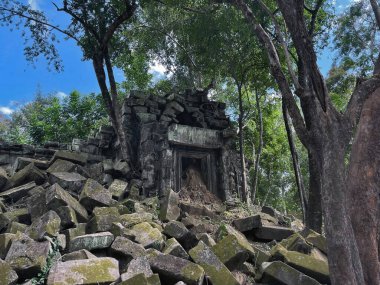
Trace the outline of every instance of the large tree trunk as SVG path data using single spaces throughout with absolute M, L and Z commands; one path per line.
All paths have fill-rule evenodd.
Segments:
M 101 91 L 102 97 L 105 103 L 106 109 L 118 139 L 120 143 L 120 147 L 122 158 L 127 161 L 130 162 L 128 143 L 126 138 L 124 129 L 121 122 L 120 109 L 117 100 L 117 95 L 114 90 L 115 86 L 110 86 L 113 92 L 111 96 L 106 83 L 107 78 L 106 74 L 104 70 L 104 54 L 100 53 L 93 57 L 93 64 L 98 83 L 100 87 Z M 109 74 L 109 71 L 108 74 L 112 84 L 114 81 L 113 73 Z
M 239 132 L 239 150 L 241 166 L 242 178 L 241 184 L 242 192 L 241 190 L 242 200 L 247 203 L 247 182 L 245 164 L 244 146 L 243 119 L 244 114 L 242 98 L 242 93 L 241 86 L 242 85 L 238 84 L 239 114 L 238 122 Z
M 309 189 L 308 206 L 306 214 L 306 226 L 311 229 L 317 232 L 322 233 L 322 203 L 321 198 L 322 178 L 321 167 L 322 154 L 317 147 L 315 151 L 313 148 L 309 147 L 308 151 L 309 171 Z
M 289 146 L 291 154 L 295 178 L 299 194 L 301 207 L 303 216 L 303 222 L 305 223 L 306 221 L 307 205 L 307 199 L 305 189 L 301 172 L 299 164 L 298 156 L 290 124 L 290 120 L 285 101 L 283 99 L 282 101 L 282 105 L 283 115 Z
M 347 187 L 348 191 L 347 204 L 359 251 L 364 274 L 365 284 L 377 285 L 380 284 L 380 272 L 378 248 L 379 244 L 378 235 L 379 204 L 380 182 L 380 133 L 379 129 L 380 123 L 380 89 L 377 89 L 366 102 L 363 108 L 358 128 L 352 148 L 349 168 L 347 180 Z
M 258 148 L 255 159 L 254 169 L 252 185 L 251 196 L 252 203 L 254 203 L 256 198 L 257 187 L 258 181 L 258 173 L 260 164 L 260 160 L 263 147 L 263 121 L 259 95 L 257 89 L 255 93 L 256 101 L 256 108 L 258 113 L 259 129 L 259 143 Z

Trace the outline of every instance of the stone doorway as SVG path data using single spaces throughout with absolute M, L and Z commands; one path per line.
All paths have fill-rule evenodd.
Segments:
M 178 147 L 174 151 L 175 162 L 174 165 L 175 187 L 175 191 L 179 192 L 188 180 L 194 178 L 198 180 L 197 183 L 204 184 L 209 191 L 220 198 L 220 193 L 218 193 L 218 188 L 216 176 L 217 168 L 215 151 L 206 149 L 206 150 L 192 148 Z M 195 173 L 196 177 L 187 177 L 190 175 L 194 175 Z

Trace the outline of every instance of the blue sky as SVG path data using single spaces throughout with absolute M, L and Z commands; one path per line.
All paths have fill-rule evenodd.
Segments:
M 68 41 L 62 40 L 58 46 L 58 48 L 64 67 L 64 71 L 60 73 L 48 70 L 46 61 L 41 58 L 33 66 L 25 60 L 23 52 L 23 41 L 19 30 L 10 31 L 8 27 L 0 27 L 0 44 L 1 48 L 0 57 L 0 114 L 8 115 L 19 106 L 33 100 L 38 89 L 44 94 L 57 94 L 62 97 L 75 89 L 85 94 L 93 92 L 99 92 L 94 72 L 91 63 L 82 61 L 81 50 L 77 47 L 73 41 Z M 56 17 L 50 0 L 24 0 L 29 2 L 33 6 L 39 8 Z M 327 72 L 331 64 L 334 55 L 330 50 L 326 50 L 321 55 L 320 65 L 323 73 Z M 338 11 L 347 5 L 350 0 L 336 0 L 336 6 Z M 121 71 L 116 71 L 116 77 L 120 82 L 123 78 Z M 157 66 L 151 70 L 160 70 Z M 58 18 L 59 22 L 64 20 Z

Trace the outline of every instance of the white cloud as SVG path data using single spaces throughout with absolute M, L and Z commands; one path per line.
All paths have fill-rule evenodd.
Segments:
M 6 107 L 0 107 L 0 113 L 6 115 L 10 115 L 15 111 L 11 109 L 12 108 Z
M 60 91 L 56 93 L 56 97 L 60 98 L 58 99 L 63 99 L 67 97 L 69 95 L 61 91 Z
M 32 9 L 37 10 L 39 9 L 39 5 L 41 0 L 28 0 L 28 4 L 30 5 Z
M 155 61 L 153 65 L 150 65 L 149 71 L 151 72 L 149 73 L 159 72 L 157 73 L 163 74 L 168 71 L 167 70 L 166 67 L 161 64 L 160 63 Z

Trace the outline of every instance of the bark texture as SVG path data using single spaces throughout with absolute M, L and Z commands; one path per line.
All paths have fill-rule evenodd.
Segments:
M 353 145 L 350 160 L 350 164 L 347 181 L 348 196 L 347 203 L 356 240 L 359 250 L 361 263 L 363 268 L 365 284 L 377 285 L 380 284 L 380 275 L 379 256 L 378 249 L 379 245 L 378 234 L 379 205 L 380 185 L 380 115 L 380 89 L 377 89 L 366 102 L 363 108 L 362 113 Z

